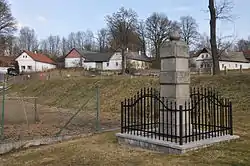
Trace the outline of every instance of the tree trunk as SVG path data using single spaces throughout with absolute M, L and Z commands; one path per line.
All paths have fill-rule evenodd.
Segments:
M 125 74 L 126 66 L 126 62 L 125 53 L 125 49 L 123 49 L 121 50 L 122 58 L 122 72 L 120 72 L 124 75 Z
M 156 63 L 157 67 L 156 65 L 157 69 L 159 69 L 161 68 L 160 53 L 160 48 L 158 45 L 156 48 Z
M 216 36 L 216 11 L 214 3 L 214 0 L 209 0 L 209 4 L 210 18 L 210 39 L 211 49 L 213 61 L 213 75 L 219 74 L 220 73 L 219 62 L 219 58 L 217 49 Z

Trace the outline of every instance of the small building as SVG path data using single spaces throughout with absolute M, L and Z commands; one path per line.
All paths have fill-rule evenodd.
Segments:
M 44 71 L 57 68 L 56 67 L 56 65 L 54 61 L 45 55 L 38 53 L 34 52 L 34 53 L 30 51 L 24 50 L 15 60 L 18 62 L 19 66 L 20 73 L 21 72 L 37 72 Z
M 226 68 L 230 70 L 238 69 L 242 68 L 243 69 L 249 69 L 250 67 L 250 61 L 246 59 L 243 52 L 225 51 L 223 51 L 219 56 L 219 64 L 220 70 L 224 70 Z M 191 62 L 195 64 L 196 68 L 197 69 L 201 69 L 199 70 L 206 71 L 211 70 L 212 66 L 212 55 L 210 49 L 206 48 L 203 49 L 199 51 L 195 53 L 197 54 L 190 55 Z
M 126 55 L 128 63 L 131 64 L 131 67 L 137 69 L 144 69 L 149 68 L 149 66 L 151 62 L 152 61 L 150 57 L 148 57 L 143 53 L 140 51 L 138 52 L 127 52 Z
M 7 73 L 7 69 L 12 67 L 12 68 L 14 67 L 16 62 L 15 59 L 17 57 L 11 56 L 0 56 L 0 73 Z
M 78 49 L 74 48 L 65 56 L 65 68 L 83 67 L 84 68 L 89 69 L 94 68 L 92 69 L 107 70 L 121 70 L 122 68 L 122 56 L 120 52 L 113 52 L 103 53 L 91 52 L 79 51 Z M 126 58 L 128 63 L 131 63 L 132 66 L 136 68 L 144 68 L 148 65 L 145 64 L 150 61 L 150 59 L 145 56 L 141 55 L 140 53 L 130 52 L 126 52 Z

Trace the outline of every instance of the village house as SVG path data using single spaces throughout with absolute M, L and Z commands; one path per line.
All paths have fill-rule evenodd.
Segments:
M 122 57 L 120 52 L 111 52 L 105 53 L 89 52 L 79 51 L 78 49 L 74 48 L 65 56 L 65 68 L 83 67 L 84 68 L 89 69 L 110 70 L 121 70 L 122 66 Z M 126 58 L 128 63 L 132 65 L 130 66 L 137 69 L 142 69 L 147 68 L 148 64 L 151 60 L 140 52 L 126 52 Z
M 224 70 L 225 68 L 231 70 L 243 68 L 241 69 L 249 69 L 250 67 L 250 61 L 246 59 L 243 52 L 225 51 L 224 51 L 220 54 L 219 59 L 219 64 L 220 70 Z M 210 49 L 206 48 L 203 49 L 194 53 L 190 54 L 190 63 L 193 64 L 193 68 L 195 68 L 203 71 L 207 71 L 211 70 L 212 64 L 212 58 Z
M 7 73 L 7 69 L 9 68 L 13 68 L 15 65 L 15 61 L 16 63 L 15 58 L 17 57 L 11 56 L 0 56 L 0 73 Z
M 54 61 L 45 55 L 39 53 L 33 52 L 35 53 L 25 50 L 15 59 L 18 62 L 19 66 L 20 73 L 21 72 L 37 72 L 44 71 L 56 68 L 56 65 Z

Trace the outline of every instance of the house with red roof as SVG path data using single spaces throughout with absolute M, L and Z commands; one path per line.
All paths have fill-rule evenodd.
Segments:
M 36 52 L 32 52 L 30 51 L 24 50 L 15 60 L 18 62 L 20 70 L 20 72 L 37 72 L 44 71 L 56 68 L 56 63 L 51 59 L 45 55 Z

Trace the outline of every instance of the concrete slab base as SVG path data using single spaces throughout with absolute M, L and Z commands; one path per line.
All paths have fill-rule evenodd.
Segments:
M 177 144 L 172 142 L 154 139 L 140 136 L 123 133 L 117 133 L 116 136 L 118 140 L 118 143 L 122 145 L 128 145 L 134 147 L 138 147 L 158 152 L 172 154 L 181 154 L 186 153 L 186 152 L 203 148 L 210 146 L 216 143 L 233 140 L 239 138 L 239 136 L 233 135 L 229 135 L 217 137 L 212 138 L 198 141 L 192 142 L 182 145 Z

